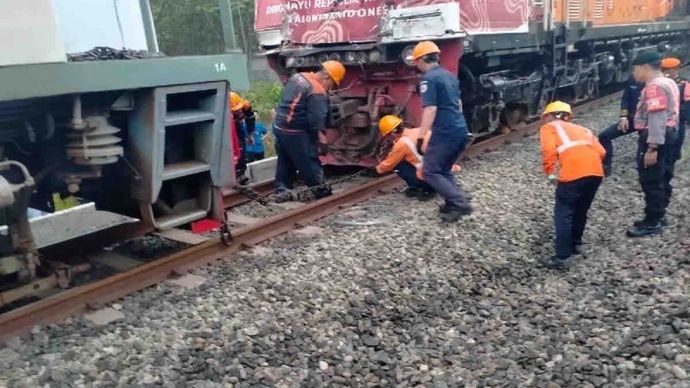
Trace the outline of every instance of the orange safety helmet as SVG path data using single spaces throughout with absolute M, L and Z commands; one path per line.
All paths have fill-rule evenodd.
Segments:
M 545 110 L 543 111 L 542 116 L 553 113 L 567 113 L 572 117 L 573 113 L 570 105 L 564 102 L 560 101 L 554 101 L 546 106 Z
M 665 69 L 673 69 L 678 67 L 681 65 L 681 61 L 676 58 L 671 57 L 667 58 L 664 58 L 661 63 L 661 67 Z
M 427 55 L 436 53 L 440 53 L 441 51 L 438 46 L 434 43 L 430 41 L 422 41 L 415 46 L 412 53 L 412 59 L 416 61 L 417 60 Z
M 379 131 L 382 137 L 386 136 L 398 127 L 403 121 L 398 117 L 393 115 L 386 115 L 380 119 L 379 124 Z
M 321 65 L 324 71 L 329 75 L 336 85 L 340 85 L 341 81 L 345 78 L 346 73 L 346 69 L 339 61 L 329 60 L 322 63 Z
M 244 100 L 240 95 L 234 92 L 230 92 L 230 108 L 232 112 L 235 112 L 244 108 L 248 106 L 249 105 L 248 101 Z

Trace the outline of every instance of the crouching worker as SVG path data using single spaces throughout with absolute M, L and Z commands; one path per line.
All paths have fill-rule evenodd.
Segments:
M 392 115 L 387 115 L 380 119 L 379 124 L 379 129 L 382 139 L 391 141 L 393 145 L 383 161 L 380 162 L 375 168 L 376 174 L 384 174 L 394 171 L 408 185 L 405 194 L 409 197 L 413 197 L 423 201 L 431 199 L 435 196 L 435 192 L 431 186 L 422 179 L 422 167 L 423 157 L 418 153 L 416 142 L 419 136 L 419 128 L 405 128 L 401 119 Z M 454 164 L 453 171 L 459 171 L 460 167 Z M 431 133 L 428 133 L 425 140 L 428 142 Z
M 572 113 L 571 106 L 559 100 L 548 105 L 542 115 L 543 125 L 540 130 L 540 140 L 543 159 L 543 167 L 549 181 L 557 185 L 554 216 L 556 235 L 556 255 L 545 264 L 550 268 L 567 269 L 570 264 L 570 255 L 578 254 L 587 220 L 587 214 L 604 175 L 603 162 L 606 151 L 589 129 L 571 123 Z M 557 165 L 559 170 L 556 176 Z

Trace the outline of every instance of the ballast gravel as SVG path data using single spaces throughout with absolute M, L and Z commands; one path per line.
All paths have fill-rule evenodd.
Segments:
M 227 264 L 195 271 L 207 280 L 195 288 L 183 288 L 167 282 L 117 301 L 125 318 L 99 327 L 77 317 L 64 324 L 35 328 L 28 337 L 13 340 L 0 349 L 0 385 L 11 387 L 57 386 L 62 387 L 271 387 L 528 387 L 688 387 L 690 367 L 690 148 L 678 166 L 674 197 L 669 212 L 670 224 L 661 236 L 632 240 L 623 233 L 641 214 L 642 199 L 633 162 L 636 134 L 615 141 L 614 176 L 605 180 L 591 211 L 583 254 L 574 258 L 573 268 L 565 273 L 541 268 L 537 262 L 553 253 L 552 211 L 554 190 L 542 175 L 537 137 L 532 137 L 464 164 L 460 179 L 472 196 L 476 213 L 454 225 L 443 224 L 437 217 L 436 202 L 416 203 L 399 194 L 384 195 L 330 217 L 304 232 L 292 233 L 232 258 Z M 616 119 L 616 105 L 612 104 L 580 116 L 578 121 L 598 132 Z

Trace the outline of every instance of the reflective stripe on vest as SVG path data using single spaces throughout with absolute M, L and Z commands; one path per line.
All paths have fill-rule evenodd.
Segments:
M 562 145 L 556 148 L 559 154 L 571 148 L 579 146 L 592 146 L 593 144 L 592 140 L 580 140 L 572 141 L 567 134 L 560 122 L 556 121 L 551 123 L 556 129 L 557 134 L 561 141 Z M 593 137 L 592 133 L 587 129 L 583 127 L 583 129 L 587 132 L 588 136 Z
M 406 136 L 402 136 L 400 139 L 410 150 L 412 152 L 419 162 L 413 165 L 417 168 L 422 168 L 423 158 L 419 153 L 417 149 L 416 144 L 410 138 Z

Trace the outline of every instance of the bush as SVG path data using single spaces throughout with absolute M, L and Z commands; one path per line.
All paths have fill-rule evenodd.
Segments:
M 240 93 L 243 97 L 251 103 L 254 110 L 259 116 L 259 121 L 263 123 L 270 132 L 272 121 L 271 114 L 271 110 L 277 106 L 282 90 L 282 85 L 277 82 L 263 82 L 257 82 L 253 84 L 250 90 Z M 271 133 L 264 142 L 265 150 L 265 157 L 275 156 L 274 139 Z
M 282 90 L 282 84 L 275 82 L 255 82 L 249 91 L 240 94 L 251 103 L 253 108 L 259 115 L 260 120 L 262 123 L 270 125 L 272 121 L 270 113 L 271 109 L 275 108 L 279 101 Z

